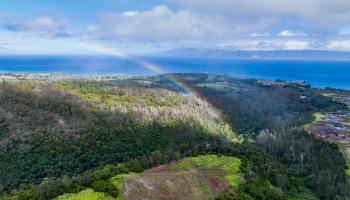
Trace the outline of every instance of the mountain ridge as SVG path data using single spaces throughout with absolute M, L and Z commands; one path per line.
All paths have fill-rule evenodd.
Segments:
M 280 59 L 278 60 L 287 59 L 303 59 L 336 60 L 350 60 L 350 52 L 340 51 L 318 50 L 246 50 L 224 49 L 208 49 L 186 48 L 181 48 L 177 49 L 172 49 L 161 52 L 157 56 L 161 56 L 187 57 L 204 57 L 221 58 L 254 59 Z

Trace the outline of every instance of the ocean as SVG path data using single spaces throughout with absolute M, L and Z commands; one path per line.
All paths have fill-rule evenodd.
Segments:
M 329 87 L 346 89 L 350 89 L 350 60 L 285 60 L 251 59 L 206 58 L 156 57 L 145 57 L 137 59 L 152 63 L 160 67 L 164 72 L 173 73 L 204 73 L 227 74 L 234 77 L 264 79 L 274 80 L 278 79 L 290 81 L 306 81 L 314 87 Z M 2 56 L 0 59 L 0 72 L 11 72 L 15 73 L 19 72 L 36 73 L 63 73 L 86 74 L 119 74 L 142 75 L 152 75 L 156 74 L 138 63 L 130 60 L 113 57 L 103 56 Z

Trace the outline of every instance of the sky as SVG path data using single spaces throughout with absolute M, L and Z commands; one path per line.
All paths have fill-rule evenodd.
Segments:
M 0 54 L 12 55 L 23 54 L 59 54 L 77 55 L 94 53 L 91 47 L 95 46 L 118 49 L 129 54 L 148 54 L 170 49 L 183 48 L 240 50 L 317 50 L 350 51 L 350 0 L 201 0 L 0 0 Z

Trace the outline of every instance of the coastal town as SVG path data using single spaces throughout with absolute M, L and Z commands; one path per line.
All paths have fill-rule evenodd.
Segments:
M 337 144 L 342 151 L 345 155 L 348 161 L 350 162 L 350 110 L 339 110 L 335 112 L 314 113 L 315 121 L 308 126 L 307 125 L 307 130 L 311 133 L 315 135 L 316 137 L 321 138 L 333 144 Z M 350 106 L 350 95 L 345 91 L 341 92 L 337 92 L 329 93 L 323 94 L 331 97 L 336 101 L 343 103 Z
M 343 140 L 349 142 L 350 142 L 350 111 L 340 110 L 336 112 L 331 112 L 322 114 L 318 113 L 316 114 L 316 118 L 318 118 L 316 123 L 309 127 L 309 130 L 313 133 L 318 137 L 323 138 L 331 142 L 340 142 L 338 141 Z
M 101 75 L 95 74 L 79 74 L 57 73 L 25 73 L 21 72 L 23 73 L 0 73 L 0 80 L 10 81 L 24 81 L 22 80 L 30 81 L 34 80 L 39 81 L 49 81 L 53 82 L 57 81 L 74 80 L 99 80 L 103 81 L 112 80 L 117 80 L 131 77 L 130 75 L 116 74 Z
M 346 153 L 350 162 L 350 110 L 339 110 L 334 112 L 316 113 L 314 115 L 315 119 L 316 120 L 307 126 L 307 130 L 312 134 L 319 138 L 323 139 L 331 143 L 336 144 Z M 350 108 L 350 93 L 349 91 L 333 89 L 329 88 L 330 89 L 324 89 L 325 91 L 323 95 L 330 97 L 335 101 L 342 103 L 346 105 Z M 263 86 L 268 87 L 284 87 L 288 86 L 304 88 L 302 87 L 309 87 L 311 86 L 304 81 L 292 81 L 292 82 L 276 80 L 277 81 L 269 80 L 259 80 L 258 83 Z M 309 98 L 305 95 L 301 95 L 299 99 L 306 99 Z
M 292 81 L 276 80 L 259 80 L 258 83 L 263 86 L 275 86 L 284 87 L 288 86 L 301 87 L 310 87 L 312 86 L 305 81 Z

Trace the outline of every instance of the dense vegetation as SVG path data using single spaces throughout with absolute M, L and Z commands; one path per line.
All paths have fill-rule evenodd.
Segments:
M 336 197 L 347 197 L 350 195 L 348 179 L 345 173 L 346 167 L 346 161 L 335 144 L 330 145 L 326 142 L 317 139 L 313 136 L 302 130 L 296 130 L 284 133 L 270 133 L 266 131 L 262 133 L 258 136 L 257 141 L 260 145 L 264 146 L 269 153 L 271 155 L 290 169 L 291 174 L 297 177 L 301 177 L 304 184 L 311 189 L 322 199 L 332 199 Z
M 349 197 L 350 186 L 345 174 L 346 162 L 335 146 L 319 140 L 302 131 L 299 127 L 313 119 L 313 112 L 346 109 L 344 105 L 333 101 L 329 98 L 321 95 L 319 91 L 307 87 L 295 86 L 263 86 L 255 80 L 244 80 L 204 74 L 186 74 L 184 75 L 169 75 L 112 81 L 79 81 L 52 83 L 8 83 L 4 82 L 0 84 L 0 190 L 5 194 L 4 198 L 32 199 L 49 199 L 65 193 L 74 193 L 91 188 L 110 197 L 118 197 L 118 190 L 108 181 L 114 176 L 131 172 L 140 172 L 145 169 L 185 157 L 212 153 L 237 157 L 242 161 L 241 168 L 245 182 L 240 183 L 236 192 L 227 191 L 218 199 L 284 199 L 289 198 L 300 199 L 317 197 L 321 199 L 345 199 Z M 211 116 L 207 109 L 191 97 L 194 93 L 202 102 L 207 102 L 211 109 L 221 113 L 219 117 Z M 192 91 L 191 96 L 173 81 L 180 82 Z M 245 142 L 235 132 L 244 135 Z
M 275 184 L 277 179 L 288 181 L 287 172 L 285 168 L 280 164 L 274 161 L 271 157 L 260 150 L 253 145 L 249 144 L 240 145 L 236 144 L 226 146 L 219 140 L 209 148 L 207 144 L 198 145 L 200 144 L 179 147 L 175 146 L 162 152 L 157 150 L 151 153 L 147 156 L 141 156 L 124 164 L 112 165 L 108 165 L 101 169 L 93 171 L 87 171 L 79 176 L 71 178 L 65 176 L 61 178 L 45 178 L 42 183 L 37 185 L 22 185 L 18 191 L 13 191 L 11 196 L 7 197 L 5 195 L 4 199 L 50 199 L 64 193 L 74 193 L 91 188 L 97 192 L 104 193 L 108 198 L 112 197 L 116 197 L 120 195 L 120 189 L 113 184 L 113 177 L 118 176 L 132 172 L 140 172 L 151 167 L 157 166 L 161 164 L 165 164 L 183 157 L 194 156 L 205 154 L 209 152 L 229 156 L 234 156 L 239 158 L 243 161 L 239 168 L 248 184 L 253 183 L 260 179 L 265 180 L 269 185 L 271 181 Z M 273 192 L 270 194 L 265 194 L 271 199 L 276 199 Z M 278 192 L 278 196 L 282 195 L 283 199 L 287 198 L 282 192 Z M 268 187 L 266 191 L 270 191 Z
M 166 118 L 166 110 L 164 120 L 153 120 L 147 121 L 138 119 L 143 117 L 142 113 L 96 110 L 93 104 L 81 101 L 79 97 L 64 91 L 58 90 L 53 87 L 38 86 L 30 90 L 25 90 L 4 82 L 0 87 L 1 135 L 0 171 L 2 179 L 0 183 L 5 190 L 15 187 L 22 183 L 39 183 L 44 177 L 60 177 L 64 175 L 77 175 L 87 170 L 113 163 L 120 163 L 158 149 L 163 149 L 171 145 L 190 144 L 196 141 L 210 141 L 211 129 L 197 125 L 196 120 L 190 113 L 191 109 L 188 106 L 186 112 L 182 111 L 185 116 L 177 112 L 178 117 Z M 161 112 L 157 116 L 164 117 Z M 153 111 L 158 113 L 161 109 Z M 178 103 L 183 106 L 183 101 Z M 170 106 L 162 106 L 168 108 Z M 174 112 L 178 111 L 174 108 Z
M 195 80 L 192 73 L 176 77 L 181 81 L 185 83 L 194 90 L 207 101 L 222 112 L 226 120 L 232 124 L 236 131 L 240 133 L 257 135 L 263 129 L 275 130 L 286 129 L 297 126 L 312 120 L 312 113 L 319 111 L 326 111 L 342 109 L 346 109 L 345 105 L 334 101 L 330 98 L 325 97 L 318 91 L 310 88 L 297 85 L 284 86 L 263 86 L 257 80 L 241 79 L 234 79 L 227 76 L 223 76 L 197 75 Z M 301 98 L 302 95 L 306 98 Z

